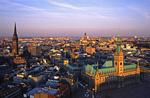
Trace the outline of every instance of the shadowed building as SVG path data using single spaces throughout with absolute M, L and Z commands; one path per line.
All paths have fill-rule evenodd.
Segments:
M 18 38 L 17 31 L 16 24 L 15 22 L 14 32 L 12 40 L 12 54 L 15 58 L 14 59 L 14 63 L 17 64 L 25 64 L 26 62 L 24 58 L 19 55 L 19 51 L 18 42 Z
M 13 87 L 1 88 L 0 91 L 0 98 L 23 98 L 22 92 L 20 88 L 16 86 L 17 87 Z
M 121 40 L 117 38 L 117 45 L 116 50 L 114 54 L 114 60 L 111 61 L 111 60 L 105 62 L 102 66 L 96 65 L 89 65 L 85 66 L 84 75 L 83 73 L 84 79 L 82 80 L 86 80 L 83 82 L 86 82 L 90 88 L 94 89 L 96 92 L 99 91 L 112 88 L 118 88 L 123 87 L 130 84 L 134 83 L 139 82 L 140 78 L 139 76 L 140 74 L 140 70 L 139 65 L 137 65 L 133 63 L 126 62 L 124 61 L 124 57 L 123 52 L 121 48 Z
M 31 90 L 27 93 L 27 98 L 29 97 L 32 98 L 70 98 L 70 92 L 69 85 L 65 83 L 62 82 L 64 81 L 52 80 L 48 80 L 45 87 L 44 88 L 38 87 Z
M 32 56 L 36 56 L 40 55 L 41 51 L 41 47 L 34 44 L 29 44 L 28 46 L 28 50 L 31 54 Z
M 18 46 L 18 38 L 16 26 L 16 24 L 15 22 L 14 32 L 12 40 L 12 52 L 13 56 L 15 56 L 19 54 L 18 49 L 19 51 Z

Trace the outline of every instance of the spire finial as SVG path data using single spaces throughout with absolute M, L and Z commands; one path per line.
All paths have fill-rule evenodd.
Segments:
M 117 45 L 116 50 L 118 53 L 121 51 L 121 40 L 119 34 L 120 33 L 117 33 L 116 42 Z
M 16 23 L 15 21 L 14 32 L 15 36 L 17 34 Z
M 117 31 L 117 37 L 121 36 L 120 35 L 119 31 L 118 33 Z

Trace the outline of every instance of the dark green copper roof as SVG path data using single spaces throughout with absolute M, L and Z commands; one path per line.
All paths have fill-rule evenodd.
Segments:
M 128 64 L 130 63 L 125 63 L 124 68 L 125 71 L 128 70 L 136 69 L 137 65 L 133 63 Z

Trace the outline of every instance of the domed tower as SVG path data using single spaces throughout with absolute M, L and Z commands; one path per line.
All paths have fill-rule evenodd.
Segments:
M 16 22 L 15 24 L 14 28 L 14 32 L 12 40 L 12 52 L 13 56 L 15 56 L 19 54 L 18 49 L 18 38 L 16 26 Z
M 117 45 L 116 50 L 114 54 L 114 65 L 116 69 L 116 72 L 118 76 L 122 76 L 123 75 L 124 67 L 124 57 L 121 46 L 121 41 L 119 37 L 117 37 L 116 44 Z

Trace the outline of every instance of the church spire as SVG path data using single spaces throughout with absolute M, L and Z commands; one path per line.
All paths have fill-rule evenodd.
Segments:
M 12 45 L 13 51 L 12 49 L 13 55 L 18 55 L 18 40 L 17 31 L 16 24 L 15 22 L 14 31 L 14 32 L 12 40 Z
M 16 24 L 15 22 L 14 30 L 13 39 L 17 39 L 16 40 L 18 39 L 17 31 Z
M 15 22 L 14 31 L 14 35 L 17 35 L 16 23 Z

